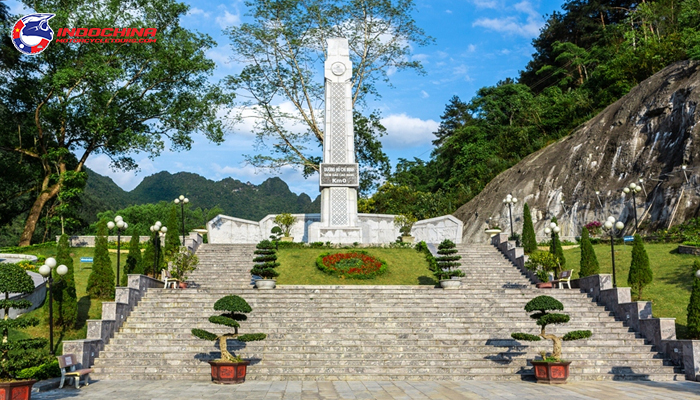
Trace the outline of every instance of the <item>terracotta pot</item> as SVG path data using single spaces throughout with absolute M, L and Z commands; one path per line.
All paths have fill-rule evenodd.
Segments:
M 537 283 L 536 286 L 538 288 L 546 289 L 547 288 L 552 288 L 553 286 L 551 282 L 545 282 L 543 283 Z
M 31 399 L 31 391 L 33 384 L 38 381 L 31 379 L 33 380 L 27 380 L 7 382 L 0 382 L 0 400 L 27 400 Z
M 294 238 L 295 237 L 288 236 L 290 237 L 282 237 L 281 236 L 280 241 L 285 242 L 293 242 Z
M 188 286 L 187 282 L 179 282 L 179 288 L 183 289 L 188 287 Z
M 249 365 L 249 361 L 238 362 L 218 361 L 210 361 L 212 381 L 218 384 L 238 384 L 244 382 L 247 371 L 247 365 Z
M 570 361 L 564 362 L 556 362 L 534 361 L 530 361 L 534 368 L 537 383 L 552 384 L 564 384 L 568 378 Z

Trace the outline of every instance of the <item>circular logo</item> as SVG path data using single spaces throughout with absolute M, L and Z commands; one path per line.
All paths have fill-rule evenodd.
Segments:
M 12 42 L 17 50 L 25 54 L 32 55 L 36 55 L 44 51 L 48 46 L 53 38 L 53 31 L 49 25 L 49 20 L 55 16 L 55 14 L 43 13 L 36 13 L 27 15 L 19 19 L 14 25 L 12 29 Z
M 346 66 L 342 63 L 340 62 L 336 62 L 331 65 L 331 70 L 334 75 L 339 76 L 343 74 L 346 70 Z

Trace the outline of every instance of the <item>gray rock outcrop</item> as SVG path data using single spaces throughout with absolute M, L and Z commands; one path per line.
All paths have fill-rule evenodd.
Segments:
M 552 217 L 556 216 L 562 229 L 562 237 L 570 240 L 579 235 L 582 226 L 594 220 L 603 221 L 611 215 L 625 222 L 625 235 L 634 232 L 634 211 L 631 194 L 621 197 L 623 188 L 642 179 L 645 190 L 636 195 L 637 213 L 641 231 L 651 231 L 679 224 L 700 214 L 700 113 L 697 109 L 700 98 L 700 61 L 682 61 L 669 66 L 641 83 L 626 95 L 574 131 L 571 135 L 530 155 L 492 180 L 481 193 L 454 213 L 464 224 L 463 238 L 465 242 L 485 242 L 488 237 L 484 232 L 489 218 L 505 232 L 510 232 L 507 206 L 501 201 L 510 193 L 519 200 L 513 211 L 514 231 L 522 233 L 523 203 L 528 202 L 539 241 L 545 238 L 543 229 Z

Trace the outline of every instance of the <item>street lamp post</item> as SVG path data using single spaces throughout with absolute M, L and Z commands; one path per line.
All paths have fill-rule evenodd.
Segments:
M 602 208 L 602 202 L 601 202 L 599 194 L 600 194 L 600 191 L 596 190 L 595 193 L 597 197 L 598 202 L 600 207 Z
M 173 201 L 175 204 L 179 204 L 181 205 L 182 227 L 182 246 L 185 246 L 185 224 L 184 205 L 188 203 L 189 203 L 189 199 L 184 196 L 185 195 L 181 195 Z
M 638 186 L 640 186 L 643 190 L 645 194 L 645 197 L 648 197 L 648 194 L 643 184 L 644 181 L 643 178 L 639 178 L 639 182 Z
M 153 278 L 157 280 L 157 270 L 158 262 L 160 251 L 160 245 L 161 237 L 165 236 L 167 231 L 167 227 L 163 226 L 160 221 L 156 221 L 154 225 L 150 227 L 151 232 L 153 232 L 154 236 L 154 243 L 155 251 L 153 271 Z
M 54 355 L 53 335 L 53 311 L 52 302 L 53 304 L 52 287 L 53 281 L 52 270 L 57 264 L 56 260 L 52 257 L 46 259 L 45 264 L 39 268 L 39 273 L 45 278 L 47 291 L 49 292 L 49 321 L 50 351 L 51 355 Z M 63 276 L 68 272 L 68 268 L 64 265 L 59 265 L 56 270 L 59 276 Z
M 611 232 L 610 233 L 611 254 L 613 277 L 613 287 L 617 287 L 616 284 L 616 272 L 614 256 L 614 243 L 615 229 L 620 231 L 624 228 L 624 224 L 620 221 L 615 222 L 615 217 L 610 216 L 603 225 L 604 230 Z
M 633 204 L 635 223 L 635 232 L 637 231 L 638 227 L 637 213 L 636 200 L 636 193 L 637 193 L 641 192 L 642 188 L 638 185 L 634 183 L 630 183 L 630 185 L 629 186 L 624 188 L 623 191 L 624 194 L 631 193 L 632 195 L 633 200 Z
M 515 233 L 514 232 L 513 228 L 512 213 L 512 205 L 516 204 L 518 200 L 510 194 L 508 194 L 504 200 L 503 198 L 503 203 L 508 205 L 509 209 L 510 227 L 511 233 L 511 237 L 513 237 Z
M 120 255 L 121 235 L 121 231 L 127 229 L 128 225 L 121 216 L 116 216 L 113 223 L 112 221 L 107 223 L 108 229 L 112 229 L 117 228 L 117 255 L 116 278 L 116 286 L 119 286 L 120 280 L 119 278 L 120 274 Z
M 551 241 L 550 252 L 556 256 L 555 252 L 556 248 L 555 244 L 556 236 L 561 230 L 561 229 L 555 222 L 551 222 L 548 227 L 545 228 L 544 232 L 547 234 L 551 234 Z M 557 260 L 558 264 L 559 260 Z M 557 272 L 559 271 L 554 271 Z
M 689 183 L 688 177 L 686 171 L 687 167 L 686 165 L 682 165 L 682 168 L 681 166 L 685 179 L 686 183 Z

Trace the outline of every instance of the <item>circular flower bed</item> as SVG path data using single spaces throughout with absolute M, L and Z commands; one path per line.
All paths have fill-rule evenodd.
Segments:
M 316 265 L 323 272 L 344 277 L 356 279 L 371 279 L 386 272 L 387 269 L 386 262 L 369 255 L 363 251 L 355 251 L 348 253 L 326 253 L 322 254 L 317 258 Z

